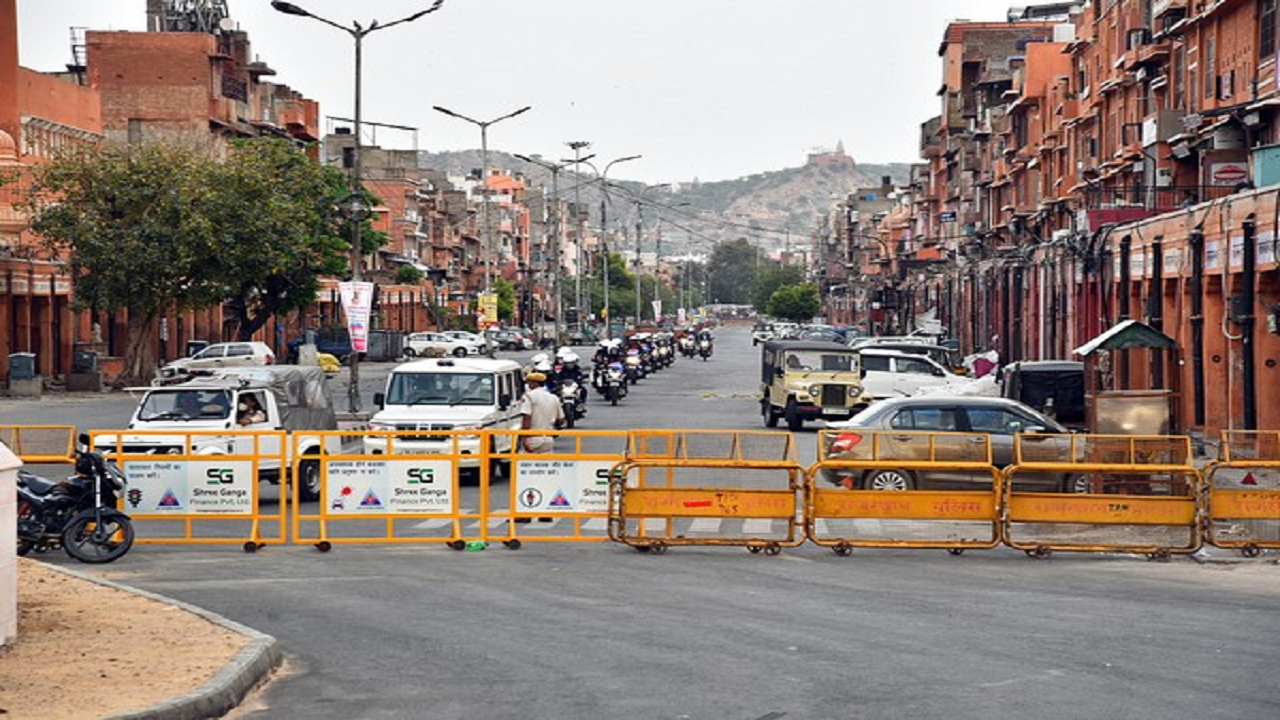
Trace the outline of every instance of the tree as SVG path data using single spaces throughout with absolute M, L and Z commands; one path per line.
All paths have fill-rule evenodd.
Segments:
M 207 156 L 188 146 L 150 144 L 137 146 L 89 148 L 62 156 L 34 171 L 31 227 L 51 249 L 65 254 L 67 267 L 75 281 L 75 307 L 126 314 L 128 331 L 125 356 L 125 378 L 144 382 L 154 366 L 151 338 L 158 316 L 169 309 L 192 310 L 214 305 L 225 298 L 225 285 L 208 268 L 220 239 L 214 210 L 217 176 Z
M 759 261 L 759 250 L 743 237 L 735 241 L 717 244 L 708 262 L 710 303 L 746 304 L 750 302 L 750 281 L 755 275 L 755 271 Z
M 787 285 L 797 285 L 803 282 L 803 272 L 800 267 L 792 265 L 782 265 L 771 261 L 760 266 L 756 274 L 751 287 L 751 303 L 760 313 L 766 313 L 769 300 L 778 288 Z
M 781 319 L 793 322 L 801 323 L 810 321 L 819 311 L 820 305 L 817 286 L 813 283 L 804 283 L 796 285 L 789 285 L 778 288 L 769 299 L 766 310 L 768 314 Z
M 350 266 L 351 217 L 335 210 L 351 195 L 348 176 L 336 167 L 320 165 L 281 139 L 258 138 L 235 142 L 229 160 L 216 166 L 215 223 L 217 230 L 216 263 L 207 270 L 225 282 L 225 298 L 241 340 L 248 340 L 275 315 L 304 310 L 316 301 L 322 276 L 345 276 Z M 362 219 L 362 250 L 367 256 L 386 242 L 386 234 L 373 230 L 367 219 Z M 376 205 L 377 199 L 365 192 L 366 205 Z
M 411 285 L 415 285 L 419 283 L 423 280 L 424 276 L 423 272 L 413 265 L 409 264 L 403 264 L 398 267 L 395 273 L 395 282 L 398 284 Z
M 515 288 L 512 283 L 501 277 L 496 277 L 492 283 L 492 289 L 497 295 L 497 310 L 499 322 L 509 322 L 515 317 Z

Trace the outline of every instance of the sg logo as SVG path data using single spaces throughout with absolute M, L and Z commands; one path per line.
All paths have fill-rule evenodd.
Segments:
M 410 484 L 434 484 L 434 470 L 430 468 L 412 468 L 407 471 Z
M 231 468 L 210 468 L 206 470 L 207 484 L 234 484 L 234 470 Z

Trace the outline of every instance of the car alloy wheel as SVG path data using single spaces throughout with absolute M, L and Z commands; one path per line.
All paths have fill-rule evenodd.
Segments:
M 906 491 L 915 489 L 915 480 L 909 471 L 895 469 L 877 470 L 868 475 L 864 481 L 864 489 L 871 490 L 896 491 Z

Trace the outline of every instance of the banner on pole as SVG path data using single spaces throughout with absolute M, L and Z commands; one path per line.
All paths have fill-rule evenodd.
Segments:
M 347 319 L 347 326 L 349 331 L 353 352 L 367 352 L 368 328 L 371 311 L 374 286 L 373 282 L 339 282 L 339 290 L 342 307 Z
M 482 330 L 498 324 L 498 297 L 496 293 L 488 292 L 479 294 L 478 305 L 477 326 Z

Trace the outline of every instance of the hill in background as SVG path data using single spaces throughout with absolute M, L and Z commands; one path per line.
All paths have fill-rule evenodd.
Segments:
M 884 180 L 899 185 L 908 182 L 910 164 L 856 164 L 839 150 L 810 156 L 805 166 L 763 172 L 730 180 L 680 183 L 667 188 L 652 188 L 643 194 L 645 248 L 650 248 L 659 216 L 664 254 L 708 252 L 713 243 L 746 237 L 770 253 L 792 246 L 807 244 L 819 221 L 833 203 L 858 190 L 881 187 Z M 629 242 L 633 242 L 637 202 L 646 184 L 611 177 L 607 222 L 614 233 L 626 231 Z M 457 174 L 478 173 L 482 165 L 479 150 L 434 153 L 422 152 L 419 157 L 420 166 Z M 600 222 L 599 206 L 604 196 L 588 170 L 580 187 L 568 169 L 560 174 L 560 194 L 571 202 L 576 189 L 583 204 L 591 208 L 592 225 Z M 533 185 L 551 187 L 550 172 L 502 151 L 489 151 L 490 167 L 523 175 Z M 611 174 L 622 175 L 626 166 L 618 165 Z

